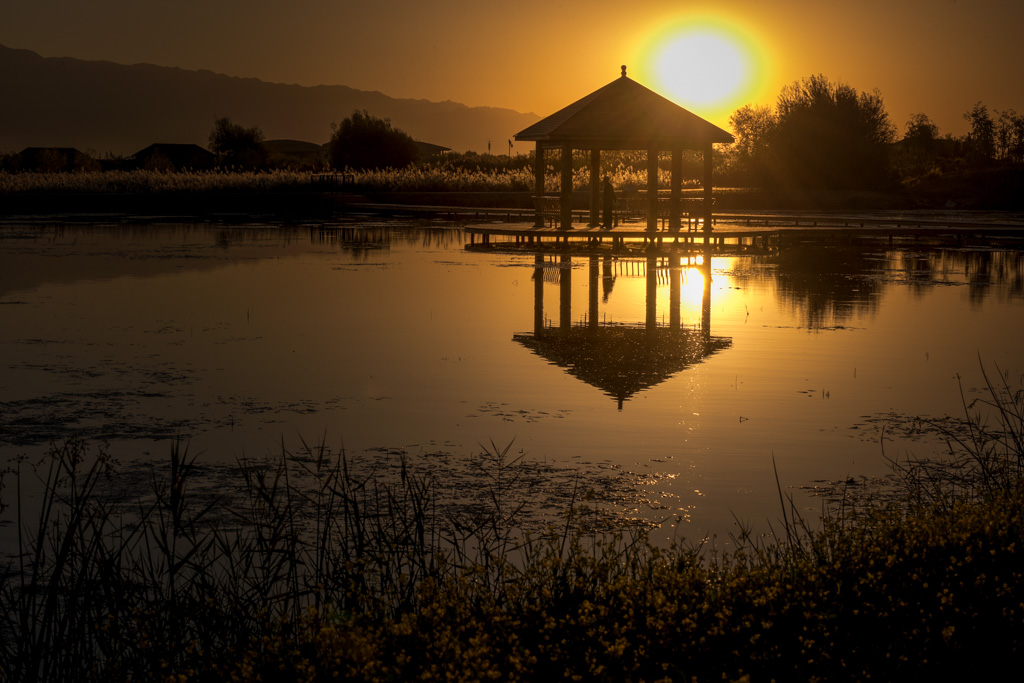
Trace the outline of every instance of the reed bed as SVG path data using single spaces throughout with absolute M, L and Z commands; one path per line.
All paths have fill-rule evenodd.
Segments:
M 251 171 L 193 171 L 171 172 L 144 170 L 112 171 L 82 171 L 51 173 L 18 173 L 0 172 L 0 194 L 7 193 L 170 193 L 275 191 L 309 188 L 310 174 L 292 171 L 255 172 Z
M 193 171 L 112 170 L 50 173 L 21 172 L 15 173 L 0 171 L 0 194 L 37 193 L 186 193 L 306 191 L 318 189 L 311 182 L 311 173 L 285 170 L 259 171 L 226 170 L 210 171 Z M 428 165 L 405 168 L 362 171 L 346 171 L 352 182 L 342 187 L 357 192 L 531 192 L 535 189 L 533 168 L 481 169 Z M 627 192 L 646 188 L 646 171 L 620 163 L 607 171 L 614 186 Z M 580 191 L 589 187 L 589 168 L 574 168 L 573 188 Z M 545 178 L 546 192 L 558 192 L 560 179 L 558 171 L 552 166 Z M 669 188 L 670 174 L 666 169 L 659 169 L 659 188 Z M 688 181 L 685 186 L 697 186 L 697 181 Z
M 75 442 L 61 445 L 43 465 L 44 494 L 31 507 L 23 497 L 22 476 L 8 475 L 18 513 L 19 547 L 0 589 L 0 676 L 5 680 L 369 680 L 761 680 L 972 679 L 1016 668 L 1024 647 L 1024 491 L 1021 480 L 1024 397 L 1006 381 L 990 383 L 987 399 L 966 405 L 974 436 L 953 438 L 945 458 L 897 463 L 906 494 L 894 505 L 835 506 L 820 522 L 803 520 L 780 485 L 780 517 L 770 538 L 739 532 L 735 551 L 723 554 L 701 544 L 659 548 L 638 528 L 602 535 L 574 523 L 584 496 L 574 496 L 561 523 L 533 536 L 516 530 L 518 510 L 508 494 L 518 485 L 508 448 L 488 447 L 481 461 L 493 476 L 473 515 L 438 515 L 432 480 L 404 468 L 395 482 L 353 472 L 346 457 L 315 445 L 261 465 L 241 464 L 244 492 L 228 521 L 216 516 L 217 502 L 194 495 L 197 461 L 180 445 L 171 451 L 167 471 L 153 478 L 151 495 L 132 512 L 97 493 L 115 463 Z

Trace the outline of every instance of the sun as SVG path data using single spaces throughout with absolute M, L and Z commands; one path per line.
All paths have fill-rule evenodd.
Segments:
M 661 51 L 655 67 L 658 79 L 673 97 L 690 101 L 695 105 L 715 106 L 731 98 L 745 87 L 750 71 L 748 60 L 735 43 L 724 36 L 704 29 L 682 34 L 667 42 Z
M 721 19 L 707 18 L 690 19 L 661 24 L 646 41 L 643 60 L 646 72 L 652 77 L 654 89 L 676 102 L 700 115 L 722 119 L 753 99 L 761 88 L 764 79 L 765 59 L 753 38 L 736 24 Z

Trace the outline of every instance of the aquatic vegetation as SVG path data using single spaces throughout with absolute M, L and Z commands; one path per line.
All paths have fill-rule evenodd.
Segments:
M 939 457 L 921 457 L 909 455 L 900 460 L 898 456 L 891 460 L 895 472 L 901 477 L 910 502 L 919 507 L 947 509 L 967 501 L 981 501 L 1019 489 L 1024 471 L 1024 388 L 1010 384 L 1009 374 L 996 367 L 994 377 L 982 367 L 986 394 L 968 402 L 961 386 L 961 395 L 965 416 L 957 430 L 939 424 L 939 430 L 947 444 L 947 453 Z
M 115 463 L 75 442 L 63 445 L 43 465 L 45 489 L 31 524 L 20 475 L 5 481 L 17 494 L 19 552 L 0 581 L 0 669 L 5 680 L 159 679 L 194 680 L 532 680 L 555 677 L 579 680 L 890 680 L 923 675 L 944 680 L 1006 670 L 1019 660 L 1024 643 L 1024 490 L 1020 476 L 1024 395 L 1001 376 L 983 400 L 966 406 L 975 437 L 951 439 L 944 475 L 937 462 L 918 460 L 899 465 L 906 495 L 889 505 L 831 508 L 819 524 L 802 519 L 780 485 L 780 520 L 771 539 L 740 531 L 735 552 L 721 553 L 701 544 L 658 548 L 637 528 L 602 535 L 573 522 L 587 503 L 584 491 L 574 495 L 562 523 L 534 536 L 515 531 L 517 509 L 506 495 L 516 484 L 516 459 L 492 443 L 478 461 L 491 475 L 479 509 L 470 516 L 436 516 L 430 479 L 403 469 L 397 483 L 354 473 L 345 457 L 316 444 L 272 462 L 243 465 L 244 501 L 227 521 L 215 518 L 216 501 L 195 497 L 191 485 L 202 465 L 179 444 L 134 516 L 97 492 Z

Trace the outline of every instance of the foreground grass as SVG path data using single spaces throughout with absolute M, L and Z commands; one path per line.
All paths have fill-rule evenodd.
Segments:
M 1024 649 L 1024 517 L 1022 396 L 1005 385 L 990 386 L 990 400 L 969 407 L 969 431 L 952 437 L 945 462 L 899 463 L 906 493 L 897 506 L 839 508 L 814 528 L 794 516 L 792 503 L 780 496 L 782 518 L 775 541 L 738 538 L 739 550 L 722 555 L 696 547 L 656 548 L 639 532 L 599 535 L 575 525 L 576 505 L 560 527 L 530 539 L 514 530 L 516 515 L 504 494 L 517 483 L 506 449 L 488 449 L 494 484 L 473 516 L 436 513 L 431 481 L 404 473 L 395 483 L 352 473 L 345 458 L 316 446 L 261 467 L 244 467 L 245 497 L 230 524 L 207 519 L 216 503 L 194 500 L 189 487 L 197 464 L 178 448 L 172 453 L 169 470 L 154 481 L 153 498 L 128 517 L 96 491 L 112 464 L 68 443 L 48 460 L 46 495 L 31 525 L 22 517 L 21 551 L 0 589 L 0 663 L 3 680 L 541 680 L 890 680 L 927 675 L 937 680 L 976 679 L 986 671 L 1015 670 Z
M 550 548 L 498 594 L 485 590 L 472 574 L 455 580 L 427 584 L 418 592 L 416 606 L 383 621 L 335 611 L 311 612 L 297 621 L 278 621 L 270 631 L 249 642 L 225 671 L 237 680 L 271 680 L 283 674 L 287 680 L 489 680 L 736 680 L 748 674 L 752 680 L 893 680 L 913 675 L 974 680 L 979 672 L 1016 668 L 1024 645 L 1024 587 L 1021 583 L 1021 495 L 1017 492 L 980 503 L 902 517 L 874 514 L 852 529 L 830 528 L 797 546 L 776 546 L 700 563 L 691 554 L 618 544 L 574 547 L 563 557 Z

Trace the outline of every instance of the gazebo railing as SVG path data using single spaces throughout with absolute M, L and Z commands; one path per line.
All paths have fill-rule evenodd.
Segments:
M 645 222 L 648 216 L 649 208 L 647 196 L 636 196 L 624 197 L 616 202 L 616 212 L 624 222 Z M 680 228 L 685 226 L 688 231 L 698 230 L 704 218 L 704 200 L 700 198 L 680 198 L 679 205 Z M 656 216 L 662 228 L 668 228 L 671 217 L 671 198 L 659 196 L 657 202 Z
M 649 208 L 646 195 L 618 197 L 615 202 L 614 211 L 617 223 L 646 223 Z M 704 200 L 700 198 L 680 198 L 679 203 L 679 211 L 680 227 L 690 231 L 699 230 L 704 220 Z M 535 209 L 547 227 L 557 227 L 561 220 L 561 196 L 556 194 L 547 194 L 533 197 Z M 657 203 L 657 218 L 662 229 L 670 228 L 671 212 L 671 198 L 659 196 Z M 572 216 L 575 222 L 589 219 L 590 212 L 586 209 L 573 209 Z
M 536 194 L 533 198 L 535 209 L 546 224 L 550 227 L 555 227 L 559 225 L 561 221 L 561 196 L 556 194 L 546 194 L 538 196 Z M 573 220 L 585 220 L 589 215 L 589 210 L 581 209 L 573 209 L 572 214 Z

